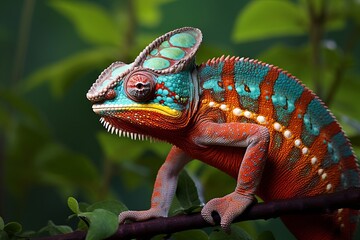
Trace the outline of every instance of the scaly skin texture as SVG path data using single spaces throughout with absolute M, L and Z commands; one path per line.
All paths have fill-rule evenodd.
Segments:
M 151 209 L 144 211 L 128 211 L 120 214 L 119 221 L 131 220 L 138 221 L 167 215 L 176 188 L 178 174 L 190 160 L 198 159 L 225 172 L 237 180 L 235 191 L 221 198 L 211 200 L 203 207 L 201 214 L 207 222 L 214 223 L 210 213 L 217 211 L 221 218 L 221 226 L 227 231 L 234 218 L 243 212 L 253 202 L 255 193 L 266 201 L 270 200 L 324 194 L 360 185 L 359 166 L 348 141 L 338 123 L 319 98 L 292 76 L 278 68 L 255 60 L 233 57 L 214 58 L 196 67 L 194 62 L 195 54 L 202 40 L 202 33 L 196 28 L 181 28 L 161 36 L 152 43 L 130 64 L 118 62 L 114 63 L 102 73 L 87 94 L 88 99 L 94 103 L 93 108 L 94 112 L 102 116 L 101 121 L 108 130 L 121 136 L 127 136 L 135 139 L 156 138 L 174 144 L 166 160 L 158 172 L 151 201 Z M 325 215 L 287 216 L 282 218 L 284 222 L 298 239 L 351 239 L 352 233 L 356 225 L 358 211 L 340 208 L 337 212 Z

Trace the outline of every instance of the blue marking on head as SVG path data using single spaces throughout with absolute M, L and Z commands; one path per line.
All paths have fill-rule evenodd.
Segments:
M 191 73 L 188 71 L 183 71 L 175 74 L 161 75 L 155 78 L 156 83 L 159 87 L 155 92 L 154 99 L 150 99 L 150 100 L 140 104 L 157 104 L 169 107 L 175 110 L 181 111 L 189 108 L 189 102 L 191 101 L 192 95 L 193 84 L 191 80 Z M 109 107 L 116 106 L 126 106 L 139 105 L 140 103 L 134 101 L 127 96 L 125 89 L 125 81 L 121 81 L 113 88 L 116 93 L 115 98 L 105 100 L 103 104 Z M 172 88 L 176 90 L 176 92 L 169 89 Z
M 156 103 L 160 103 L 173 109 L 180 110 L 184 110 L 184 103 L 189 101 L 191 96 L 190 90 L 194 87 L 192 82 L 190 81 L 191 77 L 190 72 L 186 71 L 183 71 L 175 74 L 161 75 L 157 79 L 157 83 L 164 87 L 157 89 L 155 93 L 156 97 L 154 100 Z M 175 89 L 175 92 L 171 90 L 171 89 Z

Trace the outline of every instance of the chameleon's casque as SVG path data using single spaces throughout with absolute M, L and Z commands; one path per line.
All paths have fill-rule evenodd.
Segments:
M 228 229 L 232 220 L 250 205 L 256 194 L 266 201 L 274 199 L 282 199 L 303 196 L 310 196 L 329 193 L 353 187 L 360 187 L 360 176 L 359 165 L 354 155 L 349 142 L 336 120 L 319 98 L 291 75 L 274 66 L 255 60 L 236 57 L 227 57 L 215 58 L 200 65 L 195 65 L 195 54 L 202 40 L 202 35 L 199 29 L 186 27 L 172 31 L 158 38 L 143 50 L 133 63 L 129 64 L 115 62 L 104 71 L 88 92 L 87 97 L 93 104 L 93 111 L 102 116 L 101 121 L 109 131 L 136 139 L 154 138 L 164 140 L 174 145 L 157 176 L 151 201 L 151 209 L 144 211 L 130 211 L 119 214 L 120 223 L 127 219 L 140 220 L 167 215 L 176 187 L 178 174 L 185 165 L 193 159 L 198 159 L 223 171 L 237 179 L 237 185 L 235 191 L 222 198 L 213 199 L 206 204 L 202 211 L 202 215 L 206 221 L 212 222 L 211 211 L 216 211 L 220 214 L 222 227 Z M 358 218 L 358 211 L 340 208 L 337 212 L 325 215 L 286 216 L 281 219 L 298 239 L 350 239 Z

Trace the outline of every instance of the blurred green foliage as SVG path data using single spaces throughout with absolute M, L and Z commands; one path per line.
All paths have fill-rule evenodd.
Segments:
M 75 222 L 65 220 L 71 213 L 65 204 L 69 195 L 98 205 L 85 205 L 84 212 L 73 210 L 76 214 L 96 222 L 99 215 L 118 214 L 106 208 L 120 203 L 106 204 L 102 201 L 122 200 L 130 209 L 148 209 L 152 185 L 157 171 L 171 146 L 164 143 L 137 142 L 110 135 L 97 123 L 97 119 L 85 97 L 85 93 L 103 69 L 114 61 L 131 62 L 144 47 L 159 35 L 182 26 L 192 26 L 200 28 L 205 36 L 197 57 L 198 63 L 223 54 L 247 56 L 280 66 L 298 77 L 324 100 L 335 114 L 352 140 L 355 150 L 360 154 L 360 107 L 357 103 L 360 86 L 360 16 L 360 2 L 356 0 L 255 0 L 219 2 L 215 0 L 202 1 L 148 0 L 107 0 L 101 1 L 71 0 L 28 1 L 15 0 L 2 2 L 0 18 L 0 68 L 2 75 L 0 83 L 0 216 L 0 238 L 9 239 L 24 232 L 19 224 L 10 221 L 20 221 L 24 229 L 56 234 L 71 231 L 70 227 L 54 224 L 51 220 L 76 227 Z M 234 180 L 219 171 L 194 161 L 187 168 L 189 174 L 183 172 L 177 195 L 172 207 L 172 213 L 196 210 L 202 201 L 229 193 L 235 186 Z M 236 224 L 234 232 L 243 239 L 287 239 L 291 236 L 278 220 L 259 221 Z M 208 239 L 208 234 L 201 230 L 193 230 L 188 232 L 173 234 L 172 239 Z M 226 238 L 216 230 L 210 234 L 210 239 Z

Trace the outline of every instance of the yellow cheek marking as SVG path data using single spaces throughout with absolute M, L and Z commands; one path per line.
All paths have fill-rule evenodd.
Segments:
M 102 111 L 125 111 L 138 110 L 154 112 L 159 113 L 166 116 L 173 117 L 180 117 L 181 115 L 181 111 L 176 110 L 169 107 L 158 104 L 152 104 L 141 104 L 123 105 L 119 104 L 117 105 L 105 106 L 100 104 L 96 104 L 92 107 L 94 112 L 96 113 L 100 113 Z
M 167 116 L 174 117 L 178 117 L 181 115 L 181 111 L 176 110 L 169 107 L 158 104 L 141 104 L 137 105 L 134 105 L 128 106 L 127 110 L 142 110 L 156 112 Z

